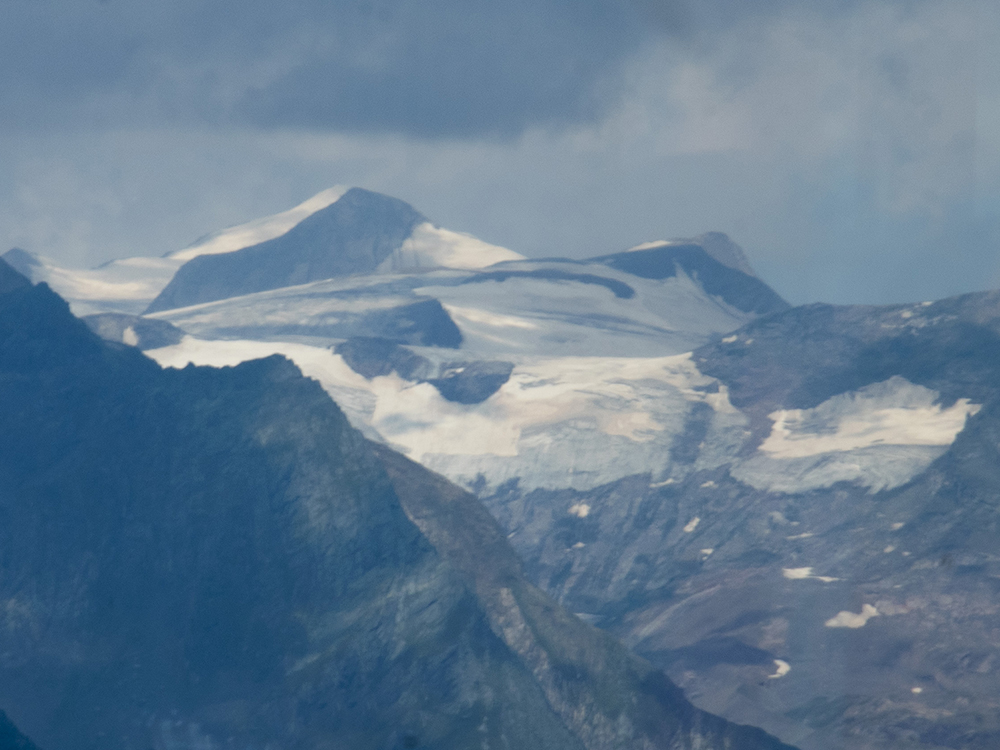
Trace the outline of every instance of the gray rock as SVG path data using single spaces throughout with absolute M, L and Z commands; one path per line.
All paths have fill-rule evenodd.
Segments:
M 878 307 L 812 305 L 767 316 L 693 354 L 700 370 L 721 380 L 732 402 L 751 417 L 743 453 L 750 455 L 769 432 L 774 409 L 810 409 L 832 397 L 898 377 L 938 392 L 943 409 L 964 397 L 984 406 L 926 470 L 896 488 L 875 492 L 851 481 L 805 492 L 771 492 L 744 485 L 724 466 L 659 483 L 642 474 L 587 491 L 522 491 L 515 481 L 484 499 L 523 558 L 527 577 L 564 605 L 613 634 L 673 677 L 699 706 L 735 721 L 754 723 L 807 750 L 990 748 L 1000 746 L 1000 644 L 995 626 L 1000 558 L 1000 292 L 987 292 L 927 304 Z M 702 438 L 698 420 L 693 418 L 672 452 L 690 466 L 697 458 Z M 791 667 L 780 677 L 777 659 Z
M 662 280 L 676 276 L 679 269 L 699 283 L 707 293 L 717 296 L 732 306 L 745 312 L 764 315 L 789 309 L 789 305 L 766 284 L 751 273 L 747 273 L 738 257 L 723 255 L 721 260 L 715 257 L 701 244 L 671 244 L 592 258 L 591 262 L 598 262 L 642 278 Z M 715 255 L 720 254 L 716 247 Z
M 371 273 L 403 243 L 416 225 L 427 219 L 403 201 L 354 187 L 333 204 L 311 215 L 282 236 L 234 252 L 196 257 L 181 267 L 170 282 L 149 306 L 145 313 L 150 313 L 324 279 L 355 274 Z
M 121 313 L 101 313 L 81 318 L 95 334 L 108 341 L 135 346 L 141 350 L 154 349 L 179 343 L 184 335 L 183 331 L 166 321 Z
M 0 297 L 0 572 L 0 702 L 43 746 L 67 748 L 341 747 L 383 749 L 409 747 L 565 750 L 628 748 L 775 750 L 785 747 L 759 730 L 737 726 L 695 709 L 669 680 L 606 635 L 578 621 L 526 581 L 503 533 L 479 502 L 445 480 L 362 438 L 320 387 L 279 356 L 226 368 L 161 369 L 133 347 L 112 346 L 94 335 L 46 286 L 19 285 Z

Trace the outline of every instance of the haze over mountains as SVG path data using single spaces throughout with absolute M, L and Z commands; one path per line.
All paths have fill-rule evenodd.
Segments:
M 493 514 L 515 551 L 530 582 L 669 673 L 697 705 L 739 722 L 756 724 L 805 750 L 889 748 L 992 748 L 1000 744 L 1000 640 L 996 635 L 998 431 L 1000 296 L 990 292 L 931 303 L 882 307 L 789 306 L 755 275 L 739 248 L 722 234 L 650 244 L 585 260 L 533 259 L 436 227 L 406 203 L 358 189 L 332 189 L 283 214 L 217 233 L 163 259 L 125 259 L 91 271 L 70 271 L 19 250 L 3 256 L 35 282 L 46 281 L 106 340 L 142 348 L 165 369 L 148 378 L 215 378 L 211 370 L 169 370 L 193 363 L 256 373 L 247 361 L 281 353 L 330 394 L 351 424 L 374 442 L 407 515 L 442 556 L 441 534 L 422 525 L 408 493 L 439 481 L 389 451 L 389 447 L 475 493 Z M 482 616 L 496 625 L 496 587 L 476 581 Z M 479 517 L 470 498 L 456 528 Z M 555 718 L 552 725 L 581 738 L 577 725 Z

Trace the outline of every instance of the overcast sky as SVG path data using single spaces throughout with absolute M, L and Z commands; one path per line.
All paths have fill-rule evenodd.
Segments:
M 722 230 L 744 247 L 761 276 L 792 302 L 889 302 L 931 299 L 1000 285 L 1000 10 L 995 0 L 804 1 L 676 0 L 285 0 L 180 0 L 158 4 L 105 0 L 0 0 L 0 249 L 16 245 L 81 267 L 128 255 L 157 255 L 185 246 L 203 233 L 285 209 L 334 184 L 360 185 L 405 199 L 435 222 L 532 255 L 586 257 L 648 241 Z

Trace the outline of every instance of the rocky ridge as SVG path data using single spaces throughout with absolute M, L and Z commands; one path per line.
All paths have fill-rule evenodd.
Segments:
M 736 726 L 694 709 L 666 678 L 603 634 L 578 621 L 526 581 L 499 527 L 473 498 L 424 469 L 364 440 L 320 387 L 279 356 L 231 367 L 163 370 L 131 346 L 101 341 L 44 285 L 35 286 L 0 262 L 0 416 L 7 428 L 0 436 L 0 705 L 45 747 L 241 747 L 464 748 L 779 748 L 784 746 L 758 730 Z

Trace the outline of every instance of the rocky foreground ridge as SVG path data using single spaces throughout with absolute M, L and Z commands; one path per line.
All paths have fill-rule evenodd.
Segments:
M 721 234 L 649 243 L 586 260 L 531 258 L 435 226 L 405 204 L 365 191 L 324 191 L 288 212 L 216 233 L 164 258 L 127 258 L 90 271 L 71 271 L 17 250 L 4 255 L 34 281 L 47 280 L 106 340 L 141 348 L 164 367 L 231 366 L 281 353 L 324 387 L 357 430 L 470 491 L 486 504 L 521 559 L 526 578 L 587 623 L 596 625 L 669 674 L 699 708 L 767 730 L 804 750 L 992 750 L 1000 745 L 1000 636 L 996 631 L 1000 365 L 1000 294 L 990 292 L 913 305 L 790 307 L 755 274 L 740 249 Z M 405 511 L 411 485 L 396 485 Z M 158 311 L 139 316 L 159 295 Z
M 59 297 L 0 263 L 0 583 L 0 707 L 43 748 L 546 748 L 706 748 L 760 750 L 786 747 L 759 730 L 738 726 L 695 709 L 665 677 L 607 635 L 579 621 L 528 582 L 498 525 L 472 496 L 357 433 L 321 387 L 279 356 L 230 367 L 164 370 L 130 346 L 104 342 L 73 316 Z

